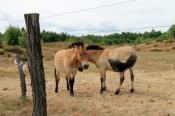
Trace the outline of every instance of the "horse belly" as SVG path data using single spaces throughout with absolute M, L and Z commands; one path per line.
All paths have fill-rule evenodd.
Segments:
M 136 61 L 137 57 L 135 55 L 131 55 L 127 60 L 125 63 L 124 61 L 124 63 L 119 60 L 115 59 L 108 59 L 108 61 L 113 71 L 118 72 L 122 72 L 131 67 L 133 67 Z

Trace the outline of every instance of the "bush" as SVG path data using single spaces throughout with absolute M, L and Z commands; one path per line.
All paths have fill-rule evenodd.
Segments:
M 22 47 L 26 48 L 26 32 L 24 31 L 22 32 L 21 33 L 19 37 L 19 45 Z
M 19 28 L 11 26 L 9 26 L 5 32 L 3 36 L 3 39 L 7 45 L 18 45 L 18 41 L 20 33 L 20 32 Z
M 0 39 L 0 48 L 3 48 L 2 41 Z
M 175 25 L 172 25 L 169 29 L 168 31 L 170 35 L 174 38 L 175 38 Z

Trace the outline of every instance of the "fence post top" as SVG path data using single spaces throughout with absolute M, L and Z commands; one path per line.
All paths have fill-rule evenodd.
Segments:
M 30 15 L 41 15 L 38 13 L 28 13 L 24 14 L 25 16 Z

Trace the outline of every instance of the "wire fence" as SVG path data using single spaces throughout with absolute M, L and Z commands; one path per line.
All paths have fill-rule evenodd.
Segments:
M 124 31 L 130 31 L 139 30 L 150 29 L 165 28 L 169 27 L 173 24 L 167 24 L 169 25 L 164 25 L 148 26 L 141 27 L 131 28 L 123 28 L 111 30 L 107 30 L 103 31 L 105 30 L 93 31 L 94 30 L 90 31 L 81 31 L 81 30 L 73 32 L 67 32 L 63 31 L 66 33 L 76 35 L 91 34 L 101 34 L 108 33 L 106 34 L 112 33 Z M 93 10 L 100 9 L 102 8 L 114 6 L 124 4 L 130 3 L 138 0 L 125 0 L 127 1 L 115 2 L 117 3 L 106 4 L 99 6 L 97 6 L 89 8 L 82 9 L 70 11 L 68 12 L 64 12 L 52 15 L 45 16 L 40 18 L 41 21 L 45 21 L 45 19 L 48 19 L 56 17 L 68 15 L 77 13 L 86 12 Z M 18 25 L 17 22 L 22 22 L 24 27 L 24 25 L 25 25 L 23 20 L 21 19 L 15 19 L 17 20 L 12 20 L 8 23 L 10 23 L 9 25 L 11 25 L 13 22 L 13 24 Z M 8 24 L 7 23 L 7 22 L 0 22 L 0 24 Z M 4 25 L 6 26 L 8 25 Z M 41 28 L 43 28 L 42 26 Z

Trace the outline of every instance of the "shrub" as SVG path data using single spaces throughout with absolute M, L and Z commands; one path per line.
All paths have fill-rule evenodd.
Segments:
M 168 31 L 170 35 L 174 38 L 175 38 L 175 25 L 172 25 L 169 29 Z
M 20 32 L 19 28 L 11 26 L 9 26 L 5 32 L 3 36 L 3 40 L 4 40 L 6 44 L 11 45 L 18 45 L 18 41 L 20 33 Z
M 19 45 L 22 47 L 26 48 L 26 32 L 24 31 L 22 32 L 21 33 L 19 37 Z

